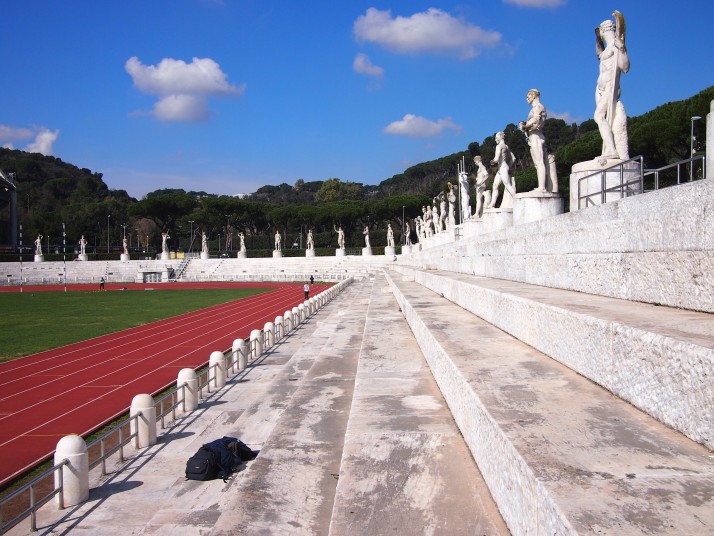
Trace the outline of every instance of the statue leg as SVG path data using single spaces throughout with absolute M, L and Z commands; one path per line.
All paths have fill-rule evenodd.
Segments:
M 613 132 L 607 117 L 607 109 L 608 105 L 607 100 L 604 95 L 606 91 L 602 93 L 596 90 L 596 108 L 594 114 L 594 119 L 598 127 L 603 143 L 602 157 L 609 158 L 618 158 Z
M 618 101 L 615 110 L 612 130 L 613 132 L 615 147 L 620 159 L 625 160 L 629 159 L 629 148 L 627 126 L 627 116 L 624 106 L 621 101 Z
M 548 158 L 549 178 L 549 190 L 554 193 L 558 193 L 559 191 L 557 172 L 555 157 L 553 154 L 549 154 L 547 158 Z

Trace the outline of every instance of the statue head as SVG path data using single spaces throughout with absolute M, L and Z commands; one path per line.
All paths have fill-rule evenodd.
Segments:
M 479 165 L 482 161 L 482 160 L 481 156 L 475 156 L 473 159 L 474 163 L 477 165 Z
M 498 143 L 500 143 L 504 138 L 505 137 L 504 132 L 497 132 L 495 135 L 495 141 Z
M 613 21 L 609 19 L 604 21 L 599 25 L 599 27 L 601 34 L 603 34 L 608 31 L 610 31 L 614 32 L 615 30 L 615 25 Z
M 531 104 L 533 100 L 541 98 L 540 97 L 540 91 L 536 89 L 529 89 L 527 93 L 527 102 Z

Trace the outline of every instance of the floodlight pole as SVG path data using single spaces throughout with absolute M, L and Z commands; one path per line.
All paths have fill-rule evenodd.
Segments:
M 401 238 L 402 246 L 406 245 L 405 244 L 405 206 L 402 206 L 402 223 Z
M 690 147 L 690 159 L 694 159 L 694 143 L 695 139 L 694 134 L 694 122 L 698 120 L 702 119 L 701 116 L 692 116 L 691 119 L 691 124 Z M 693 164 L 694 166 L 693 160 L 690 160 L 690 181 L 694 180 L 693 171 Z
M 19 242 L 20 250 L 19 248 L 20 254 L 19 253 L 20 258 L 20 293 L 24 292 L 23 291 L 23 275 L 22 252 L 22 224 L 20 224 L 19 227 Z
M 63 273 L 64 285 L 64 291 L 66 294 L 67 290 L 66 265 L 66 239 L 65 224 L 63 221 L 62 225 L 63 247 L 63 267 L 64 275 Z
M 190 238 L 189 251 L 189 255 L 192 251 L 193 235 L 193 226 L 194 220 L 189 220 L 190 226 Z
M 111 252 L 110 251 L 110 247 L 109 243 L 110 237 L 110 231 L 109 227 L 110 223 L 110 214 L 108 214 L 107 217 L 107 253 Z

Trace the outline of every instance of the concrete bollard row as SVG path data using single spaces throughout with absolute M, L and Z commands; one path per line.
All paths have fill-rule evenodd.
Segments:
M 348 278 L 275 318 L 275 322 L 266 323 L 263 331 L 255 329 L 251 332 L 248 345 L 244 339 L 235 339 L 232 346 L 232 358 L 231 369 L 244 370 L 249 362 L 261 356 L 265 347 L 269 348 L 330 301 L 347 286 L 352 283 L 352 278 Z M 56 495 L 55 500 L 60 508 L 70 507 L 84 502 L 89 498 L 89 468 L 87 446 L 83 438 L 75 434 L 62 437 L 57 445 L 54 457 L 55 465 L 63 464 L 61 470 L 55 473 L 55 488 L 62 486 L 63 492 Z M 139 394 L 132 399 L 130 410 L 130 433 L 135 436 L 134 444 L 137 449 L 148 448 L 157 443 L 157 417 L 153 398 L 147 394 Z M 193 369 L 185 368 L 179 372 L 177 379 L 177 404 L 182 412 L 189 413 L 197 409 L 199 402 L 199 383 L 197 374 Z M 227 365 L 225 353 L 218 351 L 210 353 L 209 366 L 212 371 L 209 375 L 209 388 L 217 390 L 225 386 L 227 377 Z

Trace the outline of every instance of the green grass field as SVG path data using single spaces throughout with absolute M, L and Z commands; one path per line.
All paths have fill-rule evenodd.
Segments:
M 2 314 L 2 324 L 0 328 L 0 362 L 137 326 L 169 317 L 250 296 L 271 290 L 270 289 L 223 289 L 155 291 L 101 292 L 74 292 L 0 293 L 0 310 Z

